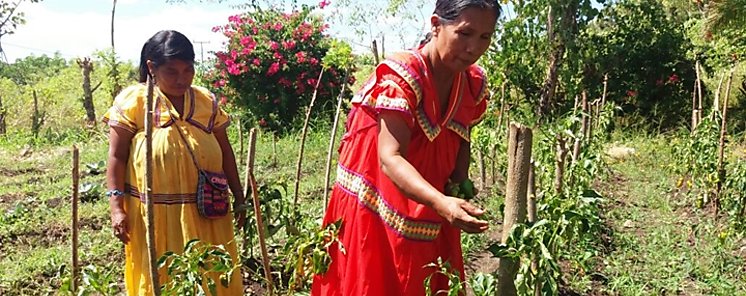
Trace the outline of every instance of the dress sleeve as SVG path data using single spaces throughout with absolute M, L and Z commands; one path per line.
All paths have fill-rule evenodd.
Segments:
M 474 66 L 468 70 L 471 77 L 470 82 L 470 89 L 472 89 L 475 101 L 474 111 L 469 123 L 471 127 L 481 122 L 485 115 L 487 110 L 487 106 L 489 98 L 489 92 L 487 78 L 482 67 Z
M 140 85 L 134 85 L 123 90 L 115 99 L 113 104 L 104 115 L 102 121 L 112 127 L 118 127 L 123 128 L 133 133 L 135 133 L 144 128 L 144 117 L 143 92 L 144 86 Z
M 220 107 L 218 107 L 214 123 L 215 128 L 219 129 L 223 129 L 227 128 L 230 124 L 231 120 L 229 115 Z
M 376 70 L 376 82 L 372 85 L 370 90 L 362 99 L 361 105 L 365 108 L 376 113 L 387 111 L 392 111 L 400 113 L 410 127 L 413 127 L 415 123 L 414 111 L 417 105 L 417 99 L 415 94 L 410 85 L 400 76 L 387 66 L 380 64 Z

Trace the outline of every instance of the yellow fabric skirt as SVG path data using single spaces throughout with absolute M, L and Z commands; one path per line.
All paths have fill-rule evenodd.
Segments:
M 184 142 L 174 128 L 181 128 L 201 168 L 209 171 L 222 172 L 222 156 L 220 147 L 213 135 L 183 120 L 178 120 L 167 127 L 155 128 L 153 134 L 153 186 L 155 241 L 158 257 L 168 251 L 182 253 L 186 243 L 195 238 L 216 245 L 222 244 L 231 255 L 234 265 L 240 266 L 236 243 L 234 239 L 232 212 L 219 219 L 209 219 L 201 217 L 196 206 L 197 170 Z M 147 249 L 145 200 L 141 198 L 145 189 L 144 179 L 145 157 L 145 139 L 143 131 L 133 137 L 130 149 L 130 159 L 126 177 L 127 186 L 125 198 L 125 208 L 131 241 L 125 245 L 126 262 L 124 270 L 126 287 L 129 295 L 152 295 L 152 286 L 149 274 L 150 266 Z M 240 269 L 233 273 L 229 287 L 222 286 L 217 275 L 213 275 L 217 288 L 218 295 L 243 295 L 243 287 Z M 159 270 L 159 279 L 161 286 L 168 280 L 166 268 Z

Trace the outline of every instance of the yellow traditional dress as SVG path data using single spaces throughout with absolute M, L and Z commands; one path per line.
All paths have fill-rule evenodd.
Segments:
M 196 202 L 198 172 L 188 151 L 176 128 L 180 128 L 187 140 L 201 169 L 216 172 L 223 172 L 221 149 L 212 132 L 216 129 L 225 129 L 229 123 L 229 116 L 220 109 L 214 96 L 206 88 L 194 87 L 185 94 L 183 114 L 178 113 L 165 95 L 156 86 L 154 93 L 153 148 L 153 190 L 156 248 L 158 256 L 170 251 L 181 254 L 186 243 L 195 238 L 214 245 L 223 244 L 232 256 L 234 264 L 238 263 L 237 249 L 234 237 L 231 212 L 220 219 L 206 219 L 199 214 Z M 128 295 L 152 295 L 146 239 L 145 204 L 142 198 L 145 191 L 145 137 L 144 124 L 147 86 L 139 84 L 127 88 L 118 95 L 113 105 L 103 117 L 107 125 L 125 128 L 133 133 L 125 179 L 124 208 L 127 214 L 127 223 L 131 239 L 125 246 L 125 282 Z M 218 285 L 218 295 L 243 295 L 243 288 L 240 270 L 233 274 L 229 288 L 224 288 L 217 277 L 213 278 Z M 166 283 L 167 278 L 165 270 L 160 270 L 160 284 Z

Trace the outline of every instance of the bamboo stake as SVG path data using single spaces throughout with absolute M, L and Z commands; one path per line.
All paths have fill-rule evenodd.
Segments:
M 153 151 L 152 147 L 153 119 L 153 101 L 154 81 L 149 74 L 147 80 L 147 93 L 145 122 L 146 142 L 145 150 L 146 164 L 145 176 L 146 182 L 146 189 L 144 193 L 144 198 L 146 202 L 147 242 L 150 267 L 150 275 L 153 295 L 160 296 L 160 288 L 157 261 L 155 231 L 154 227 L 155 223 L 154 215 L 153 192 Z
M 72 290 L 73 294 L 76 294 L 79 282 L 78 239 L 78 231 L 79 227 L 78 222 L 79 185 L 79 149 L 74 144 L 72 152 L 72 206 L 72 230 L 71 228 L 72 236 Z
M 301 176 L 302 163 L 303 159 L 304 149 L 306 137 L 311 114 L 317 95 L 319 86 L 324 73 L 323 67 L 320 72 L 319 77 L 315 86 L 311 101 L 307 110 L 303 128 L 302 133 L 300 146 L 298 159 L 296 169 L 296 176 L 295 185 L 294 200 L 292 210 L 292 223 L 294 224 L 295 220 L 295 216 L 299 194 L 299 188 Z
M 256 144 L 256 129 L 252 128 L 250 131 L 249 140 L 250 141 L 249 148 L 249 155 L 247 163 L 249 180 L 249 184 L 252 194 L 253 205 L 260 246 L 262 254 L 262 260 L 265 276 L 267 283 L 268 296 L 273 294 L 273 282 L 271 272 L 271 268 L 265 238 L 265 228 L 261 211 L 257 182 L 254 176 L 254 167 Z
M 691 134 L 693 135 L 698 125 L 698 112 L 696 103 L 697 93 L 697 83 L 695 79 L 695 82 L 693 86 L 692 99 L 692 103 L 691 124 Z
M 718 174 L 718 179 L 716 191 L 715 202 L 715 217 L 717 217 L 720 207 L 720 196 L 722 189 L 723 182 L 726 176 L 724 166 L 724 159 L 725 139 L 727 132 L 727 115 L 728 103 L 733 79 L 733 75 L 735 68 L 732 68 L 730 71 L 726 88 L 726 92 L 724 97 L 722 114 L 720 136 L 719 141 L 718 164 L 717 162 Z
M 333 126 L 330 138 L 327 156 L 326 165 L 325 175 L 324 192 L 324 209 L 328 204 L 329 194 L 330 174 L 331 168 L 332 158 L 336 136 L 343 98 L 347 86 L 346 82 L 349 75 L 349 71 L 347 71 L 344 78 L 345 83 L 343 83 L 342 89 L 339 94 L 337 99 L 337 103 L 334 120 Z
M 502 243 L 506 243 L 510 235 L 510 231 L 515 224 L 525 222 L 527 213 L 527 201 L 528 179 L 531 155 L 532 137 L 532 132 L 530 128 L 511 122 L 508 141 L 508 172 L 504 219 L 502 235 Z M 505 258 L 501 258 L 499 262 L 498 290 L 501 295 L 516 295 L 517 293 L 514 283 L 515 276 L 518 269 L 518 262 Z

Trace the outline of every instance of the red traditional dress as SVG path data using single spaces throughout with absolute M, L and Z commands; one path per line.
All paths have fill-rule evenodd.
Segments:
M 435 269 L 423 267 L 441 257 L 463 276 L 464 272 L 459 229 L 452 226 L 432 209 L 407 198 L 381 170 L 377 151 L 378 131 L 377 116 L 383 110 L 399 112 L 408 121 L 412 134 L 406 158 L 428 182 L 436 188 L 443 190 L 456 165 L 457 154 L 462 141 L 469 141 L 470 127 L 479 122 L 485 112 L 488 93 L 484 73 L 480 67 L 472 66 L 455 77 L 448 106 L 440 106 L 431 72 L 419 51 L 410 51 L 397 54 L 382 62 L 367 83 L 353 99 L 353 106 L 346 125 L 347 130 L 341 142 L 337 179 L 324 220 L 325 225 L 343 219 L 339 237 L 344 250 L 335 244 L 329 251 L 333 261 L 328 271 L 314 279 L 311 295 L 371 295 L 376 296 L 405 295 L 425 295 L 424 281 Z M 433 290 L 448 289 L 447 279 L 441 276 L 434 276 L 431 283 Z

